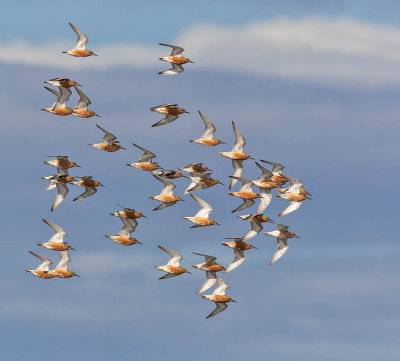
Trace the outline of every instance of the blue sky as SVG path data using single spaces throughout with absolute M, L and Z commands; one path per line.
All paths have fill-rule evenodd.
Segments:
M 399 30 L 392 14 L 398 5 L 388 1 L 378 7 L 372 2 L 296 2 L 219 2 L 203 5 L 181 1 L 168 6 L 159 2 L 120 2 L 102 7 L 91 1 L 82 2 L 80 15 L 69 15 L 76 3 L 50 5 L 46 0 L 33 6 L 23 2 L 4 4 L 0 45 L 9 45 L 20 39 L 28 51 L 32 45 L 52 55 L 48 42 L 60 40 L 50 64 L 40 56 L 34 65 L 29 60 L 31 53 L 19 53 L 20 61 L 0 59 L 3 86 L 0 95 L 4 133 L 1 163 L 4 173 L 0 278 L 4 291 L 0 299 L 4 357 L 11 361 L 29 359 L 90 360 L 152 360 L 174 356 L 175 360 L 229 359 L 333 361 L 340 360 L 398 360 L 398 283 L 399 279 L 396 198 L 393 182 L 399 177 L 398 130 L 400 80 L 395 71 L 397 55 L 389 46 Z M 250 225 L 229 212 L 240 203 L 221 185 L 196 193 L 215 208 L 211 216 L 222 225 L 195 230 L 181 217 L 194 215 L 198 207 L 190 197 L 172 207 L 156 212 L 151 211 L 158 203 L 147 198 L 161 191 L 161 184 L 148 174 L 124 165 L 141 156 L 132 141 L 157 153 L 157 161 L 167 168 L 177 168 L 194 161 L 204 161 L 221 181 L 228 185 L 232 162 L 216 154 L 230 149 L 233 143 L 232 119 L 247 139 L 246 149 L 254 158 L 273 160 L 286 165 L 285 172 L 302 180 L 313 196 L 299 210 L 280 219 L 302 238 L 291 241 L 289 251 L 274 266 L 267 266 L 276 246 L 275 240 L 261 234 L 250 241 L 259 249 L 247 251 L 247 260 L 239 268 L 223 276 L 230 286 L 227 294 L 238 301 L 214 319 L 205 320 L 215 305 L 194 294 L 205 279 L 202 271 L 162 281 L 153 266 L 164 264 L 168 257 L 155 246 L 160 244 L 181 252 L 186 268 L 202 261 L 191 252 L 215 254 L 224 266 L 233 260 L 233 252 L 220 244 L 224 237 L 244 236 Z M 51 214 L 54 191 L 45 192 L 46 183 L 39 177 L 52 174 L 54 169 L 42 163 L 49 154 L 66 154 L 83 166 L 72 175 L 92 175 L 106 185 L 92 197 L 80 202 L 71 202 L 80 190 L 71 185 L 69 197 Z M 68 241 L 75 249 L 70 266 L 81 278 L 40 280 L 24 272 L 37 264 L 28 249 L 44 254 L 57 262 L 58 254 L 36 247 L 36 243 L 50 239 L 51 231 L 40 219 L 46 218 L 65 228 Z M 57 117 L 39 110 L 53 103 L 52 95 L 42 88 L 44 80 L 64 75 L 80 82 L 100 118 Z M 156 74 L 166 66 L 152 57 L 148 66 L 140 64 L 130 47 L 125 65 L 109 66 L 109 45 L 146 45 L 146 56 L 166 52 L 157 45 L 158 41 L 185 42 L 185 54 L 194 59 L 179 76 L 161 77 Z M 103 236 L 119 231 L 120 221 L 108 215 L 118 203 L 137 208 L 150 218 L 141 220 L 134 235 L 145 245 L 123 248 Z M 70 66 L 76 59 L 58 53 L 76 39 L 67 21 L 75 22 L 89 35 L 91 49 L 103 51 L 97 59 L 80 59 L 94 65 L 89 69 L 83 65 Z M 263 30 L 268 46 L 252 59 L 253 71 L 229 66 L 232 36 L 238 28 L 243 33 L 237 37 L 238 49 L 260 45 L 252 42 Z M 165 127 L 150 128 L 160 117 L 148 109 L 164 102 L 177 102 L 191 112 Z M 228 144 L 209 149 L 187 141 L 200 135 L 204 127 L 197 113 L 198 108 L 217 125 L 217 136 Z M 115 134 L 127 150 L 109 154 L 87 146 L 102 138 L 96 123 Z M 216 34 L 213 45 L 218 63 L 204 66 L 207 60 L 200 34 Z M 287 203 L 275 197 L 265 213 L 275 220 Z M 254 180 L 260 173 L 252 161 L 245 161 L 245 176 Z M 292 50 L 296 33 L 300 39 L 291 64 L 285 44 Z M 278 42 L 267 38 L 277 28 L 286 38 Z M 327 63 L 322 43 L 327 44 L 332 63 L 318 71 Z M 359 37 L 366 29 L 377 37 L 372 41 Z M 177 179 L 177 194 L 182 193 L 188 182 Z M 181 15 L 179 22 L 170 20 L 174 10 Z M 309 36 L 309 29 L 316 29 L 321 38 Z M 348 43 L 341 41 L 340 29 L 344 29 Z M 364 50 L 369 54 L 365 62 L 360 62 Z M 273 225 L 264 225 L 265 231 L 274 229 Z M 336 22 L 344 16 L 349 23 Z

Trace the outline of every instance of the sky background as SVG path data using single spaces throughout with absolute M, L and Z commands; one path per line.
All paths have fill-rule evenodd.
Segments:
M 399 256 L 400 248 L 396 231 L 398 190 L 392 185 L 399 176 L 398 138 L 400 75 L 400 4 L 395 1 L 223 1 L 145 1 L 88 2 L 3 1 L 0 17 L 0 69 L 2 76 L 0 103 L 3 129 L 1 234 L 0 311 L 3 359 L 12 360 L 142 360 L 267 359 L 286 361 L 399 360 Z M 221 245 L 224 237 L 242 237 L 251 226 L 230 213 L 241 201 L 227 194 L 228 188 L 220 185 L 195 193 L 214 207 L 211 217 L 222 225 L 195 229 L 182 216 L 193 216 L 199 209 L 191 197 L 159 212 L 152 211 L 159 203 L 148 198 L 159 193 L 163 185 L 149 174 L 127 166 L 142 154 L 130 144 L 134 142 L 158 154 L 155 160 L 168 170 L 203 161 L 221 181 L 228 185 L 232 162 L 216 153 L 230 150 L 234 142 L 232 120 L 248 140 L 245 151 L 257 159 L 265 159 L 285 164 L 285 172 L 303 181 L 313 198 L 288 216 L 276 217 L 288 203 L 276 197 L 264 213 L 287 226 L 302 238 L 289 240 L 290 250 L 273 266 L 267 265 L 276 248 L 276 240 L 261 233 L 249 241 L 259 249 L 246 251 L 247 260 L 238 268 L 223 276 L 230 287 L 226 294 L 238 302 L 214 318 L 205 320 L 215 304 L 194 294 L 206 278 L 202 270 L 167 280 L 157 280 L 164 273 L 153 268 L 166 262 L 169 256 L 157 248 L 158 243 L 182 253 L 185 268 L 204 260 L 191 252 L 212 254 L 226 267 L 233 259 L 233 251 Z M 55 168 L 43 164 L 46 155 L 67 154 L 83 168 L 71 168 L 70 175 L 92 175 L 104 184 L 93 197 L 77 202 L 71 202 L 82 190 L 73 186 L 63 203 L 51 214 L 50 210 L 56 191 L 45 192 L 46 182 L 40 178 L 55 173 Z M 70 269 L 80 274 L 81 278 L 42 280 L 24 272 L 37 267 L 38 262 L 27 250 L 47 255 L 56 265 L 59 253 L 37 247 L 35 243 L 48 241 L 53 231 L 40 219 L 45 218 L 61 226 L 69 233 L 66 239 L 77 251 L 71 253 Z M 61 75 L 79 81 L 100 118 L 59 117 L 39 110 L 53 103 L 55 97 L 43 88 L 43 81 Z M 140 220 L 134 236 L 145 245 L 122 247 L 103 236 L 119 232 L 121 222 L 108 214 L 118 209 L 117 203 L 142 211 L 149 218 Z M 194 64 L 185 65 L 185 72 L 176 76 L 160 76 L 156 73 L 169 67 L 157 59 L 170 53 L 159 42 L 181 45 Z M 162 118 L 148 108 L 166 102 L 177 103 L 191 112 L 162 127 L 149 127 Z M 80 59 L 60 53 L 74 46 L 76 37 L 68 22 L 80 27 L 89 37 L 88 47 L 100 56 Z M 217 126 L 216 136 L 228 144 L 208 148 L 188 141 L 202 135 L 203 123 L 197 113 L 199 109 Z M 87 145 L 103 138 L 95 123 L 114 133 L 127 149 L 108 154 Z M 253 160 L 246 160 L 244 177 L 254 180 L 260 173 Z M 189 181 L 177 178 L 176 194 L 181 194 Z M 68 104 L 73 107 L 78 97 L 74 92 Z M 264 224 L 264 231 L 274 230 L 274 225 Z

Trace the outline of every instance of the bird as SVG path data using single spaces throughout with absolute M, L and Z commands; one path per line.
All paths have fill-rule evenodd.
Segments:
M 40 246 L 57 251 L 74 250 L 68 243 L 64 241 L 64 237 L 68 235 L 67 234 L 63 228 L 50 221 L 43 219 L 44 222 L 54 230 L 54 234 L 53 235 L 49 241 L 45 243 L 39 243 L 36 245 Z
M 250 221 L 251 227 L 251 228 L 242 238 L 243 241 L 247 241 L 249 239 L 255 236 L 263 230 L 263 228 L 262 223 L 267 222 L 274 222 L 268 217 L 262 214 L 251 214 L 249 215 L 241 215 L 237 217 L 241 218 L 241 219 Z
M 68 156 L 64 155 L 58 155 L 56 156 L 46 156 L 49 157 L 55 157 L 56 159 L 48 161 L 44 161 L 44 164 L 46 164 L 57 167 L 57 171 L 59 175 L 61 170 L 62 169 L 68 169 L 74 167 L 81 167 L 76 162 L 68 160 Z
M 203 135 L 199 138 L 194 140 L 190 140 L 190 142 L 196 143 L 208 146 L 214 146 L 220 144 L 226 144 L 219 139 L 215 139 L 214 136 L 216 129 L 212 122 L 205 117 L 201 112 L 199 109 L 198 112 L 200 115 L 202 119 L 205 124 L 205 129 Z
M 232 262 L 224 272 L 225 273 L 232 271 L 234 269 L 243 263 L 246 259 L 244 255 L 244 251 L 254 248 L 257 248 L 252 245 L 243 241 L 243 238 L 224 238 L 227 239 L 233 239 L 233 241 L 229 242 L 222 242 L 223 245 L 232 248 L 234 251 L 234 259 Z
M 218 277 L 217 282 L 219 283 L 218 284 L 214 291 L 211 295 L 202 295 L 202 298 L 212 301 L 216 304 L 216 308 L 205 318 L 210 318 L 225 310 L 228 306 L 227 303 L 230 302 L 236 302 L 236 301 L 229 297 L 225 295 L 226 291 L 229 287 L 227 283 L 222 279 Z
M 277 224 L 277 229 L 273 231 L 265 232 L 266 235 L 278 238 L 286 239 L 291 238 L 301 238 L 294 233 L 289 231 L 289 226 L 281 224 Z
M 272 181 L 271 177 L 273 176 L 273 173 L 271 172 L 260 164 L 261 163 L 255 162 L 255 164 L 259 167 L 262 172 L 258 180 L 253 181 L 253 185 L 257 186 L 257 187 L 269 189 L 277 188 L 278 184 Z
M 135 219 L 128 219 L 124 217 L 122 217 L 120 212 L 117 213 L 119 217 L 123 223 L 123 228 L 119 231 L 117 235 L 113 236 L 107 235 L 104 236 L 106 237 L 113 240 L 115 242 L 125 246 L 129 246 L 135 244 L 143 244 L 140 242 L 135 238 L 131 237 L 131 233 L 134 232 L 138 223 Z
M 242 160 L 246 160 L 252 157 L 244 152 L 244 147 L 246 143 L 245 139 L 233 121 L 232 120 L 232 124 L 234 131 L 236 140 L 231 152 L 219 152 L 219 155 L 231 159 L 234 170 L 233 177 L 240 177 L 243 173 L 244 169 L 242 164 Z M 230 190 L 236 184 L 237 180 L 236 178 L 232 178 L 229 187 Z
M 288 181 L 282 174 L 282 171 L 285 167 L 282 165 L 278 163 L 265 160 L 260 160 L 263 162 L 269 164 L 273 166 L 271 180 L 280 186 Z
M 160 270 L 161 270 L 167 273 L 167 274 L 159 278 L 160 279 L 165 279 L 174 277 L 184 273 L 191 273 L 184 268 L 180 267 L 180 261 L 181 261 L 183 257 L 177 252 L 169 249 L 165 247 L 158 245 L 159 248 L 167 253 L 171 256 L 167 264 L 162 266 L 155 266 L 155 269 Z
M 140 169 L 146 171 L 150 171 L 161 168 L 158 163 L 154 162 L 152 162 L 152 159 L 156 157 L 156 155 L 150 151 L 134 143 L 132 143 L 133 145 L 144 152 L 141 157 L 140 157 L 136 163 L 130 163 L 126 164 L 126 165 Z
M 287 191 L 283 194 L 276 195 L 279 197 L 290 201 L 289 206 L 282 211 L 278 216 L 283 216 L 288 214 L 298 209 L 301 205 L 303 200 L 312 199 L 306 194 L 301 194 L 300 191 L 303 186 L 303 183 L 297 179 L 287 175 L 284 175 L 285 178 L 289 180 L 290 184 Z
M 32 251 L 28 252 L 40 259 L 41 262 L 38 267 L 34 270 L 25 270 L 35 276 L 40 277 L 38 278 L 49 279 L 55 277 L 55 276 L 49 273 L 49 268 L 52 263 L 52 261 L 48 258 Z
M 203 173 L 208 171 L 212 171 L 207 167 L 202 165 L 204 164 L 202 163 L 190 163 L 190 164 L 184 167 L 181 168 L 177 168 L 180 170 L 191 173 Z
M 163 114 L 166 114 L 166 117 L 162 119 L 156 123 L 153 124 L 152 127 L 159 126 L 175 121 L 179 116 L 181 114 L 186 113 L 191 114 L 183 108 L 179 107 L 178 108 L 178 104 L 172 104 L 166 103 L 161 105 L 160 105 L 150 108 L 151 111 L 156 112 Z
M 82 86 L 75 81 L 74 81 L 68 78 L 58 77 L 45 81 L 44 82 L 54 86 L 59 87 L 69 88 L 76 85 L 78 86 Z
M 156 175 L 170 179 L 174 179 L 182 177 L 184 177 L 182 173 L 174 170 L 168 170 L 163 169 L 159 170 L 154 170 L 150 172 L 155 175 Z
M 184 201 L 178 196 L 173 195 L 173 191 L 176 187 L 176 185 L 166 179 L 156 175 L 152 176 L 164 184 L 164 188 L 162 190 L 160 195 L 149 197 L 150 199 L 157 200 L 163 202 L 162 204 L 152 210 L 159 210 L 173 205 L 178 201 Z
M 216 221 L 209 219 L 209 215 L 212 211 L 213 210 L 211 206 L 206 202 L 200 198 L 192 194 L 191 195 L 191 196 L 199 205 L 201 207 L 194 217 L 182 217 L 185 219 L 191 222 L 195 223 L 195 225 L 189 228 L 194 228 L 214 225 L 215 224 L 219 225 Z
M 205 257 L 205 262 L 198 264 L 192 266 L 192 268 L 202 270 L 206 272 L 206 280 L 199 290 L 195 294 L 199 294 L 204 292 L 211 287 L 216 283 L 218 278 L 216 272 L 225 270 L 224 267 L 216 263 L 216 257 L 204 254 L 194 252 L 192 253 L 201 256 Z
M 278 260 L 285 254 L 289 247 L 287 242 L 287 238 L 277 238 L 277 250 L 273 256 L 269 263 L 269 265 L 271 265 Z
M 51 211 L 52 211 L 57 207 L 59 206 L 66 196 L 68 194 L 69 190 L 67 184 L 75 180 L 75 177 L 72 177 L 67 174 L 65 175 L 59 175 L 58 174 L 48 177 L 42 177 L 42 178 L 50 181 L 51 182 L 49 186 L 45 189 L 47 191 L 54 188 L 55 186 L 57 189 L 57 194 L 55 198 L 51 207 Z
M 58 263 L 55 268 L 55 269 L 49 271 L 49 275 L 50 274 L 56 277 L 63 278 L 70 278 L 74 276 L 80 277 L 79 276 L 79 275 L 72 271 L 68 270 L 68 265 L 70 262 L 70 257 L 67 251 L 61 251 L 60 254 L 60 258 Z
M 183 53 L 184 49 L 178 46 L 166 44 L 164 43 L 159 43 L 159 45 L 170 47 L 172 48 L 171 54 L 167 57 L 162 57 L 158 59 L 164 61 L 171 63 L 172 64 L 172 68 L 168 70 L 160 72 L 157 74 L 164 75 L 172 75 L 180 73 L 184 71 L 182 64 L 189 63 L 187 62 L 193 63 L 193 61 L 192 61 L 187 58 L 182 56 L 182 51 Z
M 98 56 L 93 51 L 89 50 L 86 49 L 86 45 L 88 41 L 88 39 L 86 35 L 79 29 L 71 23 L 69 23 L 69 24 L 73 30 L 74 30 L 78 37 L 77 41 L 74 48 L 71 50 L 66 51 L 62 51 L 62 53 L 66 53 L 72 56 L 77 57 L 87 57 L 93 55 Z
M 73 201 L 76 201 L 84 199 L 96 193 L 97 191 L 96 187 L 101 186 L 105 186 L 96 180 L 94 180 L 92 176 L 81 176 L 75 178 L 80 178 L 81 180 L 74 182 L 70 183 L 79 186 L 85 187 L 85 192 L 73 199 Z
M 187 194 L 188 192 L 200 190 L 208 188 L 217 184 L 219 184 L 224 185 L 220 181 L 211 177 L 211 173 L 193 173 L 192 176 L 187 177 L 191 180 L 191 182 L 184 192 L 183 195 Z
M 91 103 L 90 99 L 75 85 L 74 87 L 76 91 L 80 97 L 77 103 L 73 109 L 73 111 L 72 115 L 79 117 L 86 118 L 88 118 L 94 116 L 99 116 L 98 114 L 93 111 L 88 109 L 88 105 L 92 104 Z
M 252 189 L 252 181 L 241 177 L 229 176 L 232 178 L 238 180 L 242 182 L 242 186 L 238 192 L 228 192 L 228 194 L 243 199 L 243 203 L 238 207 L 231 212 L 232 213 L 240 211 L 250 207 L 255 203 L 254 199 L 258 198 L 261 196 L 259 194 L 254 192 Z
M 51 107 L 47 108 L 42 108 L 41 110 L 49 112 L 53 114 L 65 116 L 73 113 L 73 109 L 69 108 L 66 104 L 71 96 L 72 92 L 69 88 L 61 87 L 60 86 L 59 91 L 46 87 L 43 87 L 48 90 L 57 96 L 56 100 Z
M 104 132 L 104 136 L 101 142 L 96 144 L 88 144 L 91 146 L 98 149 L 108 152 L 114 152 L 120 149 L 127 149 L 123 147 L 122 147 L 116 139 L 117 139 L 114 135 L 103 128 L 97 124 L 96 125 L 97 127 Z
M 134 220 L 142 217 L 147 218 L 143 213 L 135 210 L 136 209 L 124 207 L 117 204 L 120 207 L 124 209 L 122 211 L 110 213 L 110 215 L 117 216 L 117 217 L 120 216 L 125 218 L 129 220 Z

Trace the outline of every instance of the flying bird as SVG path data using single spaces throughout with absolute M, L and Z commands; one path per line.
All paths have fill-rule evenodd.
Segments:
M 68 78 L 58 77 L 45 81 L 44 82 L 54 86 L 59 87 L 69 88 L 76 85 L 78 86 L 82 86 L 75 81 L 74 81 Z M 49 88 L 46 89 L 50 90 Z
M 97 127 L 104 132 L 104 136 L 101 142 L 96 144 L 88 144 L 91 146 L 98 149 L 108 152 L 114 152 L 120 149 L 127 149 L 123 147 L 122 147 L 116 139 L 115 135 L 114 135 L 106 130 L 100 126 L 96 124 Z
M 164 178 L 154 175 L 152 176 L 164 184 L 164 187 L 160 195 L 158 195 L 150 197 L 150 199 L 157 200 L 163 203 L 154 209 L 152 210 L 159 210 L 173 205 L 178 201 L 184 201 L 178 196 L 173 195 L 173 191 L 176 187 L 177 186 L 173 183 Z
M 62 53 L 66 53 L 72 56 L 77 57 L 87 57 L 93 55 L 98 56 L 94 52 L 86 49 L 86 45 L 88 41 L 88 39 L 86 35 L 79 29 L 75 26 L 73 24 L 69 23 L 69 24 L 73 30 L 74 30 L 78 37 L 77 41 L 74 48 L 71 50 L 66 51 L 62 51 Z
M 73 109 L 69 108 L 66 104 L 71 96 L 72 92 L 69 88 L 61 87 L 60 86 L 59 91 L 46 87 L 43 87 L 57 96 L 56 100 L 51 107 L 47 108 L 42 108 L 41 110 L 49 112 L 53 114 L 60 115 L 64 116 L 73 113 Z
M 160 168 L 159 164 L 155 162 L 152 162 L 152 159 L 156 157 L 156 155 L 150 151 L 134 143 L 132 143 L 133 145 L 144 152 L 141 157 L 140 157 L 136 163 L 130 163 L 126 165 L 137 168 L 146 171 L 151 171 Z
M 74 250 L 68 243 L 64 241 L 64 237 L 68 235 L 67 234 L 63 228 L 50 221 L 43 219 L 44 222 L 54 230 L 54 234 L 53 235 L 49 241 L 45 243 L 39 243 L 36 245 L 40 246 L 57 251 Z
M 232 262 L 225 271 L 224 273 L 230 272 L 231 271 L 243 263 L 246 259 L 244 255 L 244 251 L 254 248 L 257 248 L 252 245 L 248 243 L 244 242 L 242 238 L 224 238 L 227 239 L 233 239 L 233 241 L 229 242 L 222 242 L 223 245 L 232 248 L 234 251 L 234 259 Z
M 251 214 L 249 215 L 241 215 L 237 217 L 241 218 L 241 219 L 250 221 L 251 227 L 251 229 L 243 236 L 241 240 L 246 241 L 252 238 L 262 231 L 263 227 L 262 223 L 267 222 L 273 222 L 270 218 L 262 214 Z
M 129 246 L 135 244 L 143 244 L 140 242 L 135 238 L 131 237 L 131 233 L 134 232 L 138 223 L 135 219 L 128 219 L 124 217 L 122 217 L 120 212 L 118 212 L 118 215 L 121 220 L 123 224 L 123 228 L 119 231 L 117 235 L 113 236 L 107 235 L 104 236 L 106 237 L 113 240 L 115 242 L 125 246 Z
M 185 108 L 178 107 L 178 104 L 172 104 L 166 103 L 161 105 L 150 108 L 151 111 L 156 112 L 163 114 L 166 114 L 166 117 L 162 119 L 156 123 L 153 124 L 152 127 L 164 125 L 174 121 L 178 118 L 180 114 L 186 113 L 191 114 L 184 109 Z
M 185 219 L 191 222 L 195 223 L 196 224 L 190 228 L 194 228 L 215 225 L 213 224 L 217 224 L 219 225 L 216 221 L 209 219 L 209 215 L 212 211 L 213 210 L 211 206 L 206 202 L 200 198 L 192 194 L 191 195 L 191 196 L 199 205 L 201 207 L 194 217 L 182 217 Z
M 182 51 L 183 53 L 184 49 L 178 46 L 161 43 L 158 44 L 160 45 L 170 47 L 172 48 L 171 54 L 167 57 L 162 57 L 158 59 L 164 61 L 171 63 L 172 64 L 172 68 L 168 70 L 160 72 L 157 74 L 164 75 L 174 75 L 180 73 L 184 71 L 182 64 L 189 63 L 187 62 L 193 63 L 192 61 L 187 58 L 182 56 Z
M 290 184 L 287 191 L 283 194 L 276 195 L 279 197 L 290 201 L 289 206 L 282 211 L 279 215 L 280 216 L 286 215 L 298 209 L 301 205 L 303 200 L 312 199 L 306 194 L 301 194 L 300 190 L 303 186 L 303 183 L 297 179 L 287 175 L 284 175 L 285 178 L 289 180 Z
M 202 270 L 206 272 L 206 280 L 199 290 L 196 293 L 197 295 L 204 292 L 211 287 L 217 282 L 218 278 L 216 272 L 222 271 L 226 268 L 216 263 L 216 257 L 204 254 L 194 252 L 192 253 L 201 256 L 205 257 L 205 262 L 198 264 L 192 266 L 192 268 Z
M 162 266 L 155 266 L 155 269 L 160 270 L 161 270 L 167 273 L 167 274 L 159 278 L 160 279 L 165 279 L 174 277 L 179 275 L 183 273 L 192 273 L 183 268 L 180 266 L 180 262 L 183 258 L 178 252 L 174 251 L 162 246 L 158 245 L 159 248 L 164 251 L 170 255 L 170 258 L 167 264 Z
M 234 171 L 233 176 L 235 177 L 239 177 L 243 174 L 244 170 L 242 163 L 242 161 L 252 157 L 244 152 L 244 147 L 246 143 L 245 139 L 242 134 L 236 126 L 232 120 L 232 124 L 234 131 L 236 140 L 231 152 L 218 152 L 222 156 L 231 159 Z M 232 178 L 229 187 L 230 190 L 236 183 L 238 178 Z
M 88 118 L 94 116 L 99 116 L 98 114 L 93 111 L 88 109 L 88 107 L 91 103 L 90 99 L 76 86 L 73 86 L 80 97 L 75 107 L 74 107 L 72 115 L 79 117 L 86 118 Z
M 227 283 L 223 280 L 220 278 L 217 279 L 218 285 L 214 291 L 211 295 L 202 295 L 202 298 L 212 301 L 216 304 L 216 308 L 205 318 L 209 318 L 214 316 L 223 311 L 228 307 L 227 303 L 230 302 L 236 302 L 231 298 L 225 295 L 226 291 L 229 287 Z
M 69 262 L 70 264 L 70 257 L 67 251 L 61 251 L 60 253 L 60 257 L 59 261 L 54 270 L 50 270 L 49 273 L 54 276 L 56 277 L 63 278 L 70 278 L 74 276 L 80 277 L 79 276 L 79 275 L 74 272 L 69 270 L 68 267 Z
M 240 211 L 246 209 L 250 207 L 255 203 L 254 199 L 258 198 L 261 196 L 259 194 L 254 192 L 252 189 L 252 181 L 244 178 L 232 176 L 229 176 L 232 178 L 238 180 L 242 182 L 242 186 L 238 192 L 228 192 L 228 194 L 242 199 L 243 203 L 238 207 L 232 211 L 232 213 Z
M 269 164 L 273 166 L 271 180 L 280 186 L 287 182 L 288 180 L 287 178 L 283 176 L 282 171 L 285 167 L 281 164 L 278 163 L 265 160 L 260 160 L 263 162 Z
M 199 138 L 194 140 L 190 140 L 190 142 L 196 143 L 208 146 L 214 146 L 220 144 L 225 144 L 225 143 L 218 139 L 214 139 L 214 134 L 216 130 L 216 128 L 212 122 L 202 114 L 200 110 L 198 112 L 200 115 L 205 125 L 205 129 L 203 135 Z
M 85 187 L 85 192 L 72 200 L 76 201 L 84 199 L 95 194 L 97 191 L 96 187 L 101 186 L 105 186 L 96 180 L 94 180 L 92 176 L 81 176 L 75 178 L 80 178 L 81 180 L 74 182 L 70 183 L 79 186 Z
M 52 263 L 52 261 L 48 258 L 32 251 L 28 252 L 40 259 L 41 262 L 37 268 L 33 270 L 25 270 L 28 272 L 37 277 L 45 279 L 49 279 L 55 277 L 55 276 L 49 273 L 49 268 Z

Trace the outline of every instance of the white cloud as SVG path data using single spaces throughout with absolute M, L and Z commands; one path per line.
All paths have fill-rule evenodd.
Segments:
M 174 41 L 187 49 L 186 53 L 196 64 L 187 65 L 188 69 L 206 69 L 223 70 L 267 76 L 274 76 L 320 82 L 341 83 L 356 85 L 384 85 L 400 83 L 400 29 L 362 22 L 351 19 L 338 19 L 314 18 L 299 20 L 279 18 L 278 19 L 255 23 L 241 27 L 214 26 L 205 24 L 193 26 Z M 38 47 L 20 41 L 9 44 L 0 44 L 0 62 L 73 68 L 92 68 L 102 69 L 121 66 L 142 67 L 156 67 L 162 70 L 169 65 L 160 63 L 158 58 L 167 53 L 165 49 L 158 46 L 146 46 L 134 44 L 125 44 L 105 45 L 94 50 L 100 56 L 83 59 L 71 57 L 60 52 L 71 47 L 70 41 L 46 44 Z

